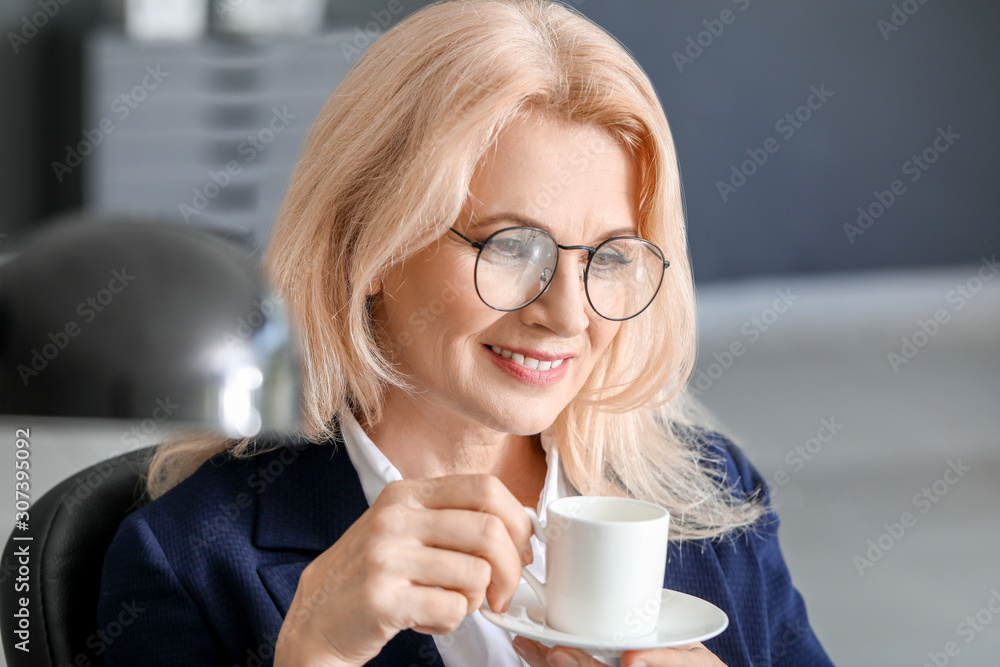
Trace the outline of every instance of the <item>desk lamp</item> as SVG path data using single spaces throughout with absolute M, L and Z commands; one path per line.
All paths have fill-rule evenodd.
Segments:
M 232 437 L 250 437 L 262 431 L 294 431 L 299 417 L 299 356 L 283 303 L 270 293 L 242 248 L 211 233 L 171 223 L 119 219 L 99 220 L 78 215 L 42 228 L 0 259 L 0 414 L 136 420 L 167 414 L 171 424 L 211 430 Z

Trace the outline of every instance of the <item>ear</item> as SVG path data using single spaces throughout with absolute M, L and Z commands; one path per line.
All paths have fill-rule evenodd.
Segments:
M 374 296 L 378 294 L 382 291 L 383 287 L 382 275 L 380 275 L 369 283 L 365 293 L 370 297 Z

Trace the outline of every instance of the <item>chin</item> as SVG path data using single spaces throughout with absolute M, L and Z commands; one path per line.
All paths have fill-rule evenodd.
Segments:
M 495 423 L 489 424 L 496 430 L 514 435 L 533 435 L 541 432 L 551 426 L 560 412 L 556 410 L 532 411 L 522 411 L 513 413 L 507 412 L 500 414 L 494 414 Z

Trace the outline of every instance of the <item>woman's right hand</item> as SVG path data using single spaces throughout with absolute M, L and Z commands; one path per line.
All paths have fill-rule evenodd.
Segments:
M 275 667 L 361 665 L 375 657 L 392 637 L 405 628 L 431 634 L 449 634 L 486 599 L 494 610 L 505 612 L 519 583 L 522 566 L 532 561 L 530 543 L 531 523 L 516 497 L 493 475 L 457 475 L 430 479 L 397 481 L 388 485 L 370 508 L 338 540 L 305 568 L 276 644 Z

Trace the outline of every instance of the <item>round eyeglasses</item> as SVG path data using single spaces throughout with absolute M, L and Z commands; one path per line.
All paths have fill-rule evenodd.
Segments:
M 583 276 L 588 301 L 596 313 L 606 319 L 616 321 L 628 320 L 642 313 L 652 302 L 660 288 L 665 270 L 670 265 L 658 246 L 641 238 L 626 236 L 607 239 L 596 247 L 558 244 L 550 233 L 534 227 L 511 227 L 494 232 L 484 241 L 475 241 L 453 228 L 449 229 L 478 250 L 474 276 L 477 293 L 484 303 L 495 310 L 512 311 L 526 307 L 541 296 L 550 285 L 559 262 L 559 249 L 588 251 L 588 259 Z

